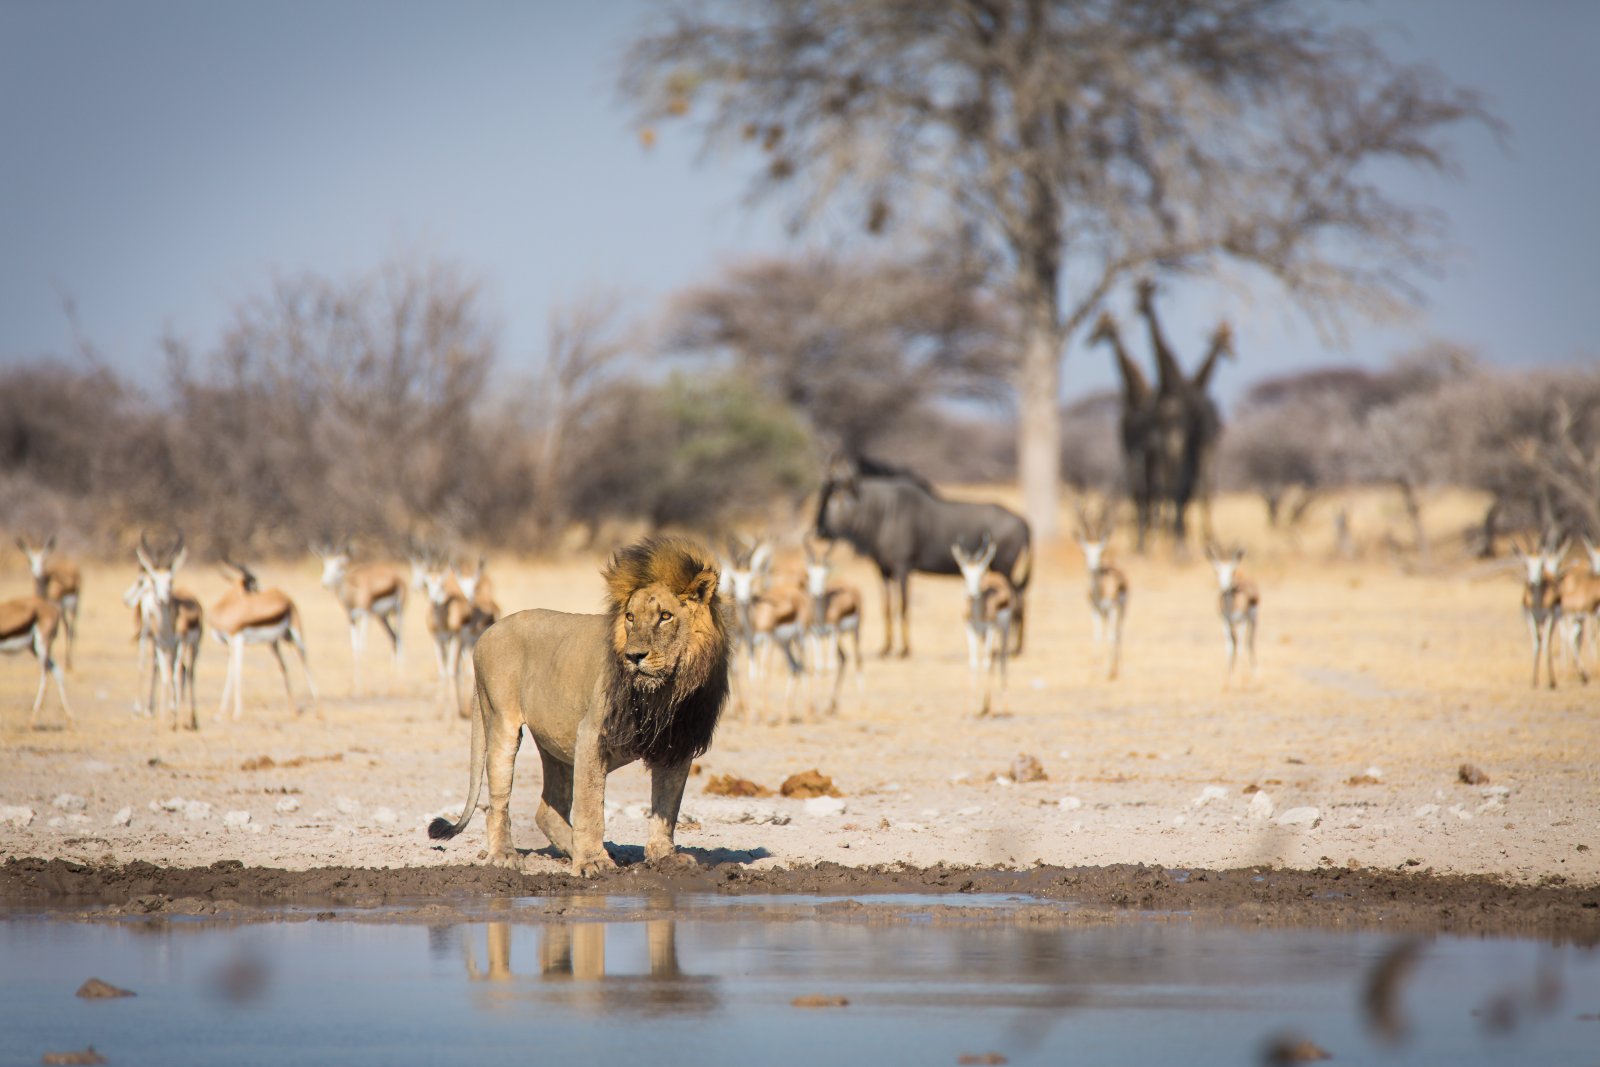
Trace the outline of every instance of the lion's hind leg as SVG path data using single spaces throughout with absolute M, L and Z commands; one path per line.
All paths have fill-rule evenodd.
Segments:
M 570 818 L 573 790 L 573 772 L 571 767 L 541 750 L 540 754 L 543 768 L 543 780 L 541 800 L 535 816 L 535 823 L 556 850 L 571 857 L 573 845 Z
M 520 747 L 522 723 L 520 717 L 510 723 L 492 707 L 486 707 L 486 770 L 489 798 L 486 822 L 489 863 L 514 867 L 520 866 L 519 857 L 512 843 L 509 812 L 516 756 Z M 483 700 L 484 695 L 480 686 L 479 699 Z

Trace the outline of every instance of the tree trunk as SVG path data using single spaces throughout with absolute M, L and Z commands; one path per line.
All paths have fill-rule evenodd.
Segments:
M 1054 541 L 1059 533 L 1060 434 L 1059 430 L 1060 344 L 1052 294 L 1031 294 L 1032 307 L 1025 308 L 1023 349 L 1017 385 L 1019 405 L 1018 448 L 1019 472 L 1025 512 L 1037 545 Z

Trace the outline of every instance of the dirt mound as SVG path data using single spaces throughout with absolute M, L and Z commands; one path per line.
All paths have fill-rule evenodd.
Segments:
M 805 799 L 824 796 L 837 797 L 842 795 L 835 786 L 831 777 L 821 774 L 819 770 L 814 769 L 789 776 L 780 787 L 781 794 L 786 797 Z

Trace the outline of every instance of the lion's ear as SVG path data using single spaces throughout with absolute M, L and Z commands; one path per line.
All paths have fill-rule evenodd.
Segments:
M 683 592 L 683 597 L 705 604 L 710 603 L 714 597 L 719 583 L 719 573 L 715 567 L 706 567 L 692 580 Z

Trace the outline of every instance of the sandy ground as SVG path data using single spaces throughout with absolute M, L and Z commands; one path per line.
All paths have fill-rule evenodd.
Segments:
M 954 579 L 917 578 L 911 660 L 878 660 L 881 626 L 875 577 L 858 563 L 845 569 L 866 591 L 868 659 L 858 688 L 852 679 L 836 718 L 774 726 L 730 712 L 689 786 L 679 842 L 704 861 L 763 870 L 809 864 L 1009 867 L 1150 864 L 1165 868 L 1326 867 L 1489 875 L 1513 883 L 1600 884 L 1599 683 L 1531 691 L 1516 576 L 1463 565 L 1411 576 L 1387 562 L 1325 563 L 1320 552 L 1261 543 L 1250 557 L 1262 591 L 1259 676 L 1225 692 L 1213 580 L 1207 565 L 1122 557 L 1134 589 L 1121 679 L 1103 680 L 1075 548 L 1043 555 L 1032 592 L 1028 651 L 1014 663 L 1003 716 L 975 718 Z M 36 677 L 31 658 L 0 659 L 0 856 L 191 867 L 234 859 L 254 868 L 409 867 L 473 863 L 483 843 L 483 819 L 442 847 L 424 835 L 428 818 L 459 812 L 467 787 L 468 725 L 436 704 L 432 653 L 415 602 L 405 618 L 406 660 L 396 676 L 374 631 L 365 667 L 372 696 L 352 696 L 349 642 L 335 603 L 310 563 L 261 567 L 263 583 L 281 585 L 301 605 L 322 698 L 313 711 L 290 713 L 270 655 L 248 651 L 244 721 L 215 721 L 224 665 L 222 647 L 208 640 L 199 663 L 202 730 L 178 733 L 131 712 L 135 675 L 131 617 L 117 597 L 133 575 L 130 565 L 88 565 L 80 639 L 68 685 L 79 727 L 63 731 L 53 693 L 46 701 L 48 731 L 25 728 Z M 601 594 L 594 558 L 556 564 L 491 563 L 502 606 L 596 610 Z M 843 810 L 785 797 L 733 799 L 705 795 L 709 778 L 729 773 L 775 789 L 791 774 L 815 768 L 835 781 Z M 608 839 L 625 862 L 641 852 L 648 779 L 636 766 L 610 778 Z M 525 744 L 512 806 L 518 846 L 545 848 L 531 818 L 538 790 L 539 761 Z M 223 587 L 211 570 L 195 566 L 182 577 L 209 605 Z M 1019 754 L 1036 757 L 1047 779 L 1017 784 L 1008 777 Z M 534 850 L 527 870 L 558 874 L 563 861 Z M 0 593 L 24 588 L 17 560 L 0 573 Z M 1463 762 L 1482 769 L 1489 781 L 1468 786 L 1457 775 Z M 297 694 L 305 701 L 304 678 L 290 657 Z

